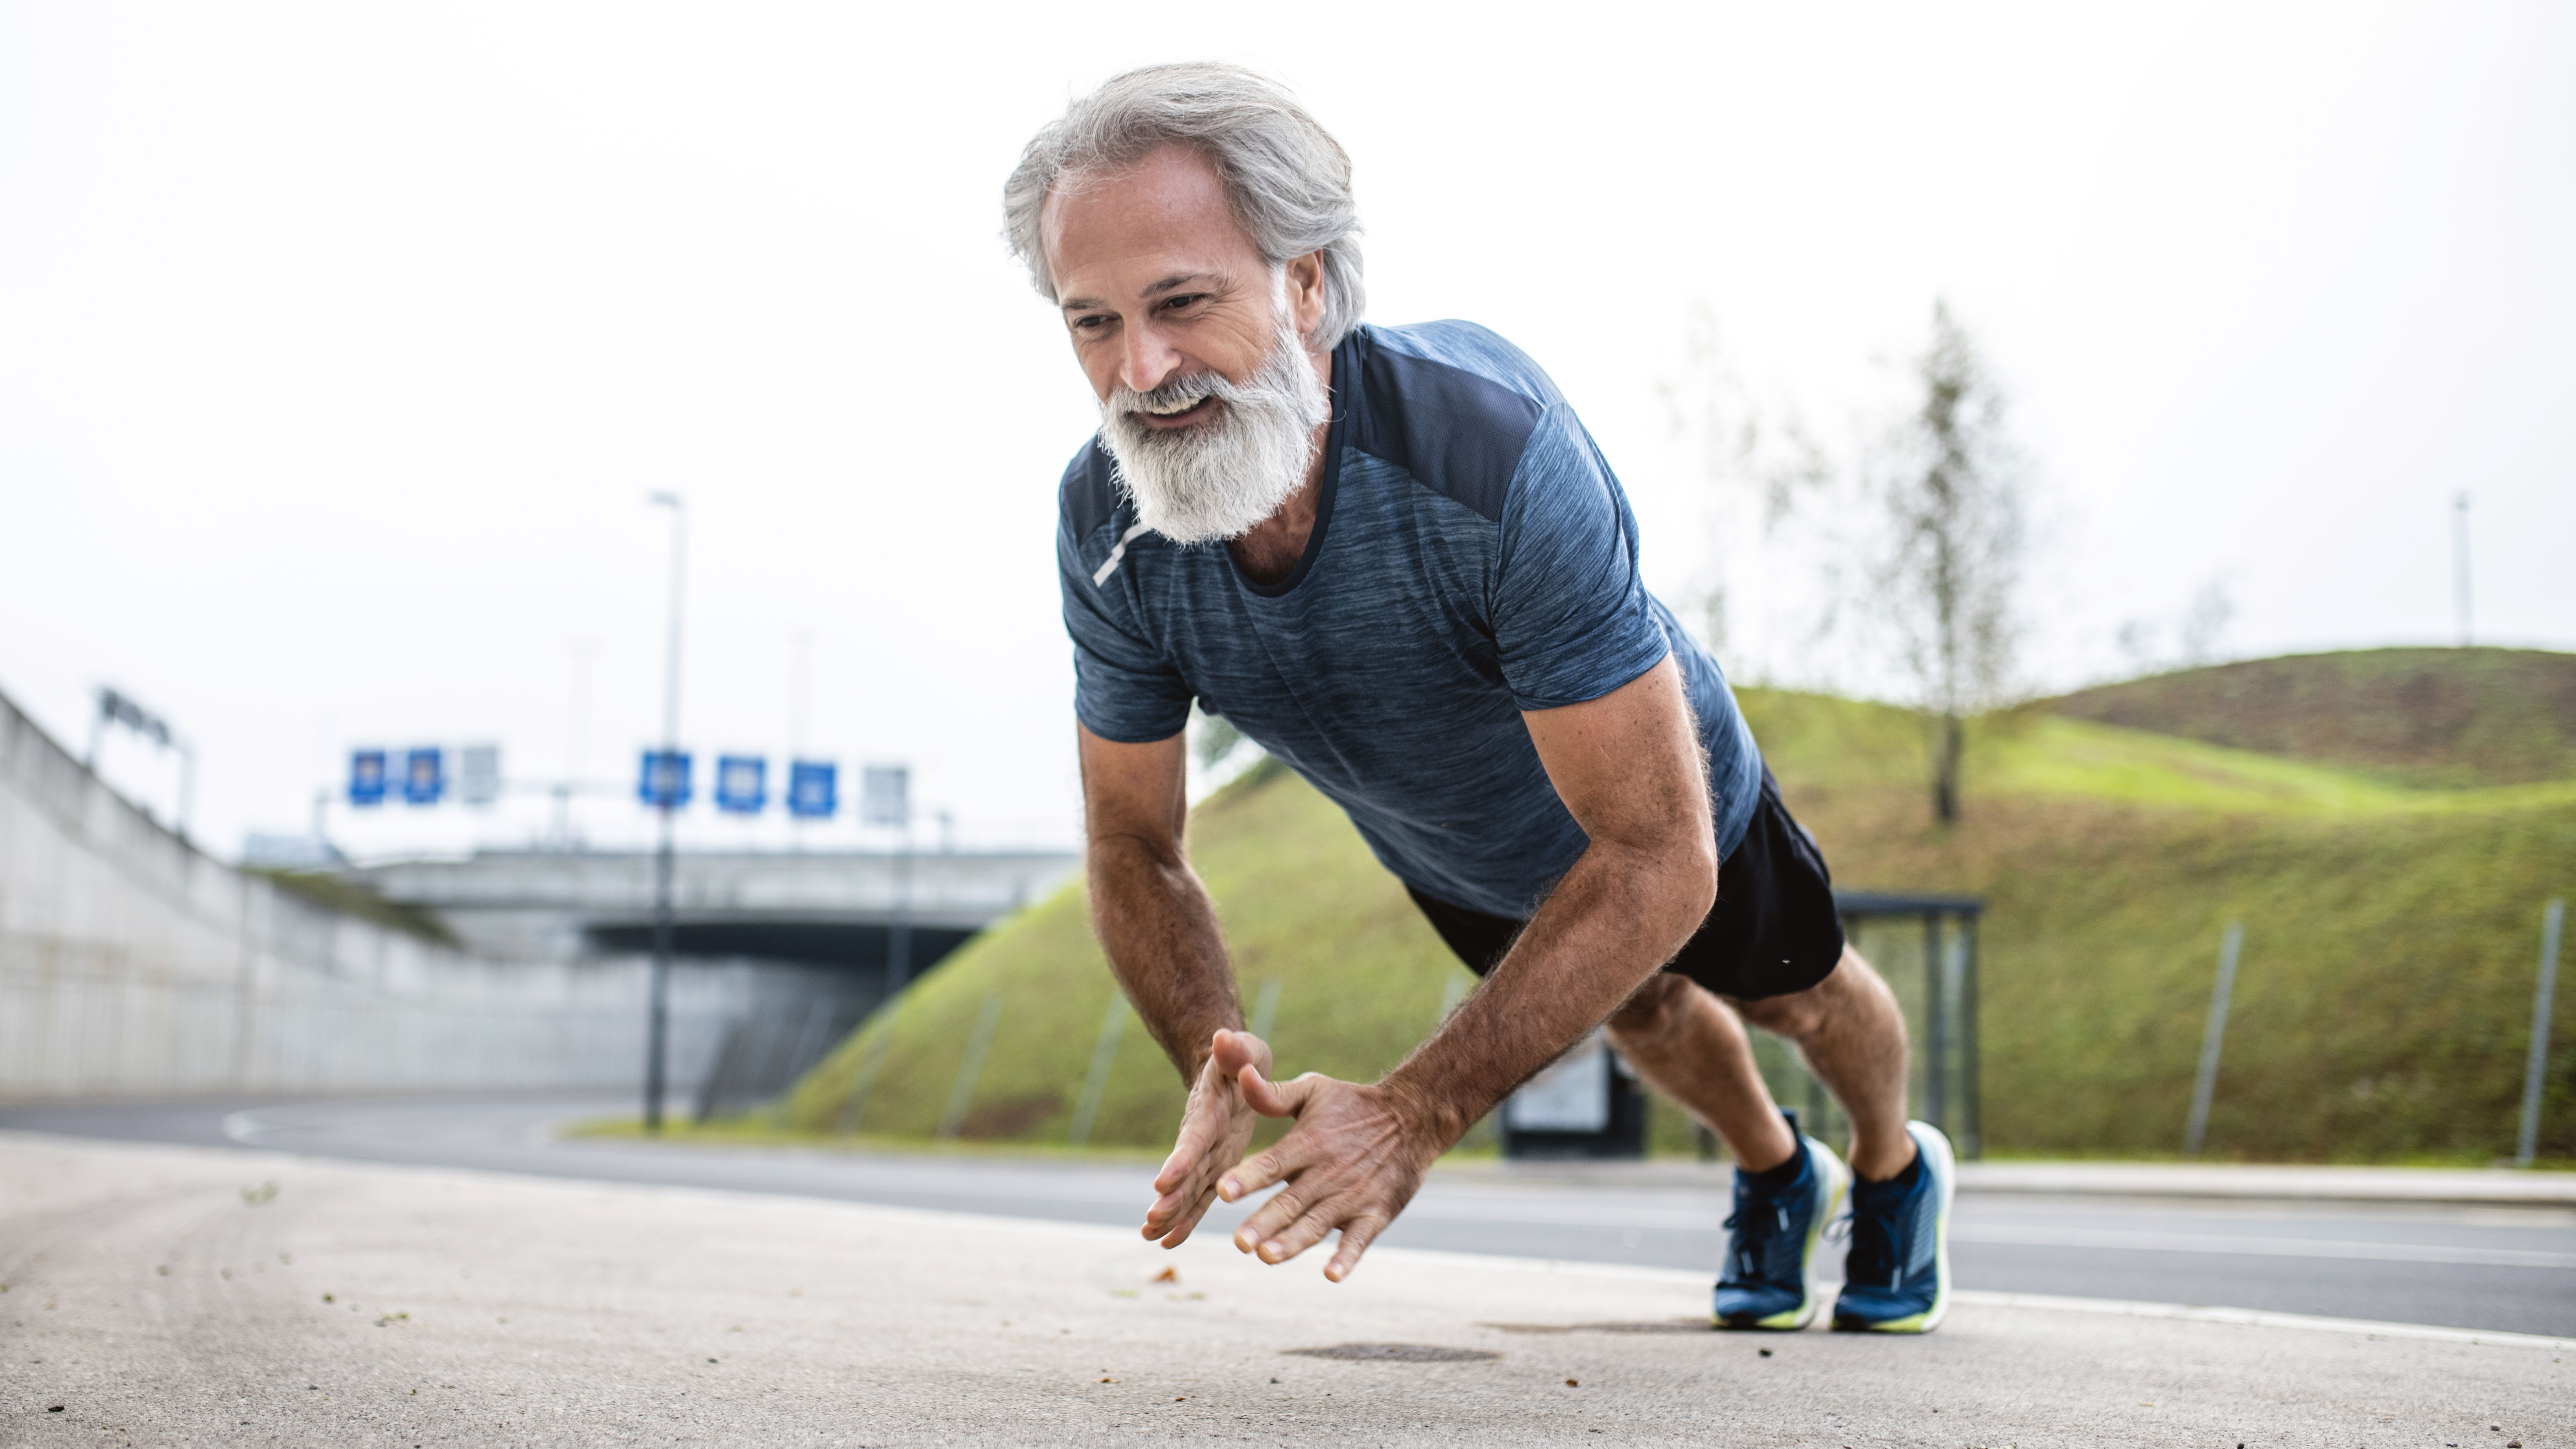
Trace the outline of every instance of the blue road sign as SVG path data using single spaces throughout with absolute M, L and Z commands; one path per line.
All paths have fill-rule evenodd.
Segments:
M 349 805 L 360 807 L 382 806 L 387 796 L 387 752 L 380 749 L 351 751 L 347 794 Z
M 407 752 L 402 794 L 406 803 L 415 806 L 433 806 L 443 798 L 446 788 L 443 751 L 434 747 L 412 749 Z
M 811 819 L 828 818 L 837 812 L 837 769 L 834 763 L 798 760 L 791 763 L 786 801 L 787 809 L 794 817 Z
M 764 809 L 767 802 L 766 787 L 766 763 L 763 757 L 728 755 L 720 757 L 717 763 L 715 783 L 715 803 L 720 811 L 739 814 L 755 814 Z
M 691 756 L 688 752 L 645 751 L 642 756 L 638 793 L 639 800 L 646 805 L 669 809 L 683 808 L 691 799 Z

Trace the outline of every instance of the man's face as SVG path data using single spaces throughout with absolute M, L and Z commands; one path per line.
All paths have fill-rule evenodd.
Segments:
M 1048 201 L 1043 234 L 1072 342 L 1103 409 L 1102 437 L 1141 521 L 1179 543 L 1239 538 L 1272 516 L 1306 481 L 1330 410 L 1319 363 L 1302 346 L 1322 312 L 1320 265 L 1312 254 L 1274 268 L 1237 225 L 1213 168 L 1194 151 L 1171 146 L 1118 173 L 1073 179 Z
M 1275 342 L 1272 268 L 1235 220 L 1215 169 L 1194 150 L 1172 145 L 1155 151 L 1121 172 L 1077 178 L 1050 197 L 1043 215 L 1043 240 L 1077 358 L 1104 404 L 1120 387 L 1146 394 L 1177 376 L 1210 370 L 1236 384 L 1249 380 Z M 1199 412 L 1144 420 L 1155 429 L 1180 429 L 1202 420 Z M 1316 320 L 1308 314 L 1297 319 L 1301 334 Z

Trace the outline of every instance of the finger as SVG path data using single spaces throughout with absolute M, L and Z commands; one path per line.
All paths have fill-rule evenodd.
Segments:
M 1201 1194 L 1180 1219 L 1178 1224 L 1162 1240 L 1162 1245 L 1167 1248 L 1176 1248 L 1188 1240 L 1216 1197 L 1212 1190 Z
M 1147 1236 L 1160 1236 L 1194 1202 L 1202 1202 L 1215 1196 L 1213 1164 L 1203 1159 L 1170 1190 L 1160 1194 L 1149 1208 L 1146 1220 Z
M 1296 1116 L 1313 1096 L 1317 1074 L 1307 1073 L 1285 1083 L 1271 1083 L 1255 1066 L 1246 1066 L 1236 1073 L 1234 1080 L 1246 1103 L 1263 1116 L 1276 1118 Z
M 1373 1214 L 1364 1214 L 1342 1225 L 1339 1245 L 1324 1270 L 1327 1280 L 1338 1283 L 1345 1280 L 1356 1267 L 1373 1239 L 1386 1227 L 1388 1220 Z
M 1308 1166 L 1307 1145 L 1292 1133 L 1265 1151 L 1245 1159 L 1224 1174 L 1217 1184 L 1219 1194 L 1230 1204 L 1283 1180 Z
M 1149 1206 L 1146 1219 L 1150 1235 L 1160 1231 L 1156 1224 L 1166 1223 L 1192 1199 L 1207 1188 L 1208 1173 L 1203 1159 L 1178 1175 L 1178 1179 L 1160 1191 Z
M 1306 1184 L 1291 1181 L 1237 1227 L 1233 1240 L 1240 1251 L 1255 1253 L 1262 1244 L 1276 1237 L 1314 1205 L 1300 1191 Z
M 1265 1044 L 1249 1032 L 1219 1029 L 1212 1039 L 1212 1061 L 1220 1072 L 1230 1078 L 1247 1065 L 1257 1065 L 1267 1069 L 1269 1054 Z
M 1321 1241 L 1332 1231 L 1340 1214 L 1334 1200 L 1326 1200 L 1262 1242 L 1257 1255 L 1266 1263 L 1275 1265 L 1287 1262 Z
M 1159 1194 L 1182 1193 L 1189 1174 L 1224 1139 L 1232 1118 L 1235 1098 L 1240 1094 L 1229 1077 L 1215 1070 L 1213 1064 L 1202 1072 L 1200 1087 L 1191 1093 L 1173 1150 L 1151 1183 Z
M 1223 1122 L 1230 1113 L 1221 1093 L 1195 1093 L 1176 1137 L 1175 1148 L 1158 1171 L 1152 1185 L 1159 1193 L 1170 1194 L 1179 1190 L 1191 1170 L 1201 1161 L 1220 1134 Z

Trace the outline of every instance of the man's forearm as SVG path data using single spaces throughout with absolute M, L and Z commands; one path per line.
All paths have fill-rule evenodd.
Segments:
M 1424 1128 L 1451 1144 L 1503 1098 L 1608 1016 L 1680 949 L 1704 919 L 1711 901 L 1715 872 L 1700 860 L 1595 845 L 1563 878 L 1481 989 L 1437 1032 L 1382 1081 L 1425 1117 Z
M 1208 1055 L 1214 1031 L 1244 1026 L 1231 970 L 1211 901 L 1187 861 L 1127 835 L 1094 839 L 1089 849 L 1088 874 L 1094 926 L 1130 1001 L 1187 1083 L 1194 1082 Z

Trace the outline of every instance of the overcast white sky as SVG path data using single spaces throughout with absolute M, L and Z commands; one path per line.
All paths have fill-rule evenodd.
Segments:
M 1213 55 L 1258 65 L 1290 81 L 1357 160 L 1374 321 L 1471 317 L 1518 341 L 1555 374 L 1626 481 L 1644 522 L 1649 580 L 1677 596 L 1708 568 L 1711 513 L 1657 385 L 1679 375 L 1688 309 L 1713 308 L 1736 370 L 1831 438 L 1877 393 L 1945 295 L 1987 348 L 2046 486 L 2032 670 L 2043 684 L 2113 672 L 2121 622 L 2172 617 L 2211 578 L 2235 596 L 2234 654 L 2449 639 L 2448 498 L 2472 491 L 2480 639 L 2576 648 L 2576 6 L 1402 6 L 1145 11 L 1099 7 L 0 5 L 0 687 L 77 750 L 95 684 L 124 686 L 200 744 L 199 836 L 228 853 L 249 829 L 299 829 L 350 744 L 500 741 L 514 776 L 626 781 L 658 718 L 664 527 L 646 492 L 685 493 L 693 516 L 683 737 L 702 752 L 790 748 L 795 639 L 811 638 L 807 748 L 843 761 L 908 760 L 969 843 L 1072 841 L 1069 673 L 1051 562 L 1055 479 L 1095 417 L 1056 325 L 997 241 L 996 191 L 1025 138 L 1073 93 L 1132 63 Z M 348 838 L 368 850 L 524 836 L 530 818 L 444 810 L 359 822 Z M 145 750 L 112 747 L 110 774 L 167 813 L 171 784 Z M 633 838 L 642 812 L 611 798 L 583 817 L 595 840 Z M 698 820 L 695 840 L 783 840 L 777 828 Z M 1749 672 L 1794 673 L 1777 639 L 1745 638 Z

